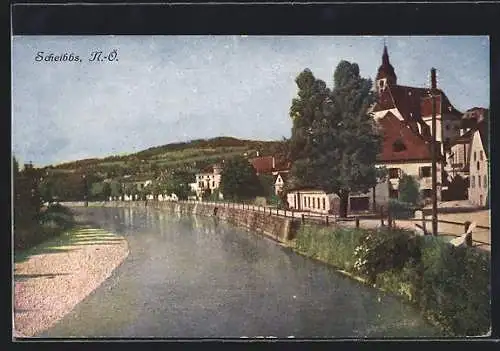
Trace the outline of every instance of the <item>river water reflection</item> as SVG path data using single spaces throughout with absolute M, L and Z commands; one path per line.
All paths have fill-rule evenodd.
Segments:
M 259 235 L 254 235 L 213 218 L 182 216 L 144 208 L 83 208 L 76 211 L 85 219 L 100 227 L 125 236 L 129 243 L 130 254 L 113 275 L 57 324 L 40 336 L 47 337 L 170 337 L 175 338 L 265 336 L 306 338 L 317 337 L 335 338 L 362 337 L 402 337 L 437 336 L 438 332 L 424 321 L 417 311 L 400 300 L 384 294 L 341 275 L 332 268 L 296 254 Z

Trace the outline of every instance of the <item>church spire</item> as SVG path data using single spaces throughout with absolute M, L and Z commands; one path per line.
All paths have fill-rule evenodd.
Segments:
M 382 63 L 378 70 L 376 78 L 377 84 L 379 91 L 384 90 L 387 84 L 395 85 L 397 82 L 397 77 L 393 67 L 390 63 L 389 56 L 386 43 L 384 38 L 384 47 L 382 57 Z

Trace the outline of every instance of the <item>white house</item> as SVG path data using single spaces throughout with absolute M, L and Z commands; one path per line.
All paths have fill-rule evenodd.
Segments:
M 478 125 L 478 129 L 474 131 L 470 148 L 470 152 L 468 156 L 469 162 L 469 175 L 470 185 L 468 191 L 468 197 L 470 202 L 478 206 L 488 206 L 489 204 L 490 177 L 489 170 L 489 148 L 486 122 L 482 122 Z
M 331 213 L 338 213 L 340 206 L 340 198 L 335 194 L 327 193 L 319 189 L 305 188 L 291 190 L 287 194 L 288 207 L 297 211 L 311 212 L 324 214 Z M 366 193 L 351 193 L 348 200 L 348 212 L 355 212 L 376 211 L 379 207 L 387 204 L 388 200 L 388 185 L 387 181 L 383 181 Z
M 285 183 L 288 177 L 288 172 L 280 172 L 275 175 L 275 184 L 274 186 L 275 190 L 275 194 L 278 195 L 283 189 Z
M 195 175 L 197 181 L 189 184 L 191 190 L 195 192 L 197 197 L 200 198 L 207 189 L 212 193 L 220 187 L 222 167 L 216 164 L 206 168 L 201 172 Z
M 423 199 L 429 199 L 432 195 L 432 163 L 431 144 L 421 135 L 415 132 L 406 124 L 395 116 L 392 112 L 388 112 L 385 116 L 379 119 L 377 123 L 381 129 L 383 135 L 382 150 L 377 159 L 377 165 L 382 166 L 388 169 L 389 193 L 390 198 L 399 198 L 399 182 L 404 174 L 412 176 L 419 183 L 421 195 Z M 442 173 L 444 158 L 440 156 L 438 159 L 437 167 L 438 201 L 441 197 L 441 192 L 444 188 L 442 185 Z

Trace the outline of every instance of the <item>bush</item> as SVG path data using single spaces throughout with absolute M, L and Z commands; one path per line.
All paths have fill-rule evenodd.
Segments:
M 418 203 L 420 198 L 419 189 L 419 183 L 415 179 L 415 178 L 409 175 L 404 174 L 401 179 L 399 183 L 399 200 L 404 203 L 408 203 L 414 205 Z
M 404 202 L 394 199 L 390 199 L 388 203 L 388 207 L 391 214 L 394 219 L 404 219 L 413 218 L 415 214 L 415 206 L 410 203 Z
M 443 327 L 448 333 L 456 335 L 477 335 L 485 333 L 490 326 L 491 307 L 490 302 L 490 259 L 487 254 L 476 250 L 464 247 L 456 247 L 431 237 L 422 241 L 422 285 L 420 306 L 425 310 L 427 315 Z
M 410 259 L 418 260 L 420 255 L 419 249 L 415 237 L 411 232 L 400 229 L 378 229 L 367 231 L 367 235 L 363 236 L 359 246 L 355 248 L 354 255 L 356 260 L 355 269 L 367 278 L 370 283 L 375 283 L 377 275 L 389 270 L 401 270 Z

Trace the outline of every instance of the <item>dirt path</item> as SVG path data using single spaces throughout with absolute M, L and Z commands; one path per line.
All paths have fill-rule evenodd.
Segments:
M 102 230 L 82 226 L 24 252 L 16 254 L 14 261 L 14 305 L 13 318 L 14 326 L 13 337 L 33 337 L 50 327 L 70 311 L 112 274 L 113 270 L 126 258 L 129 252 L 127 242 L 124 238 Z

